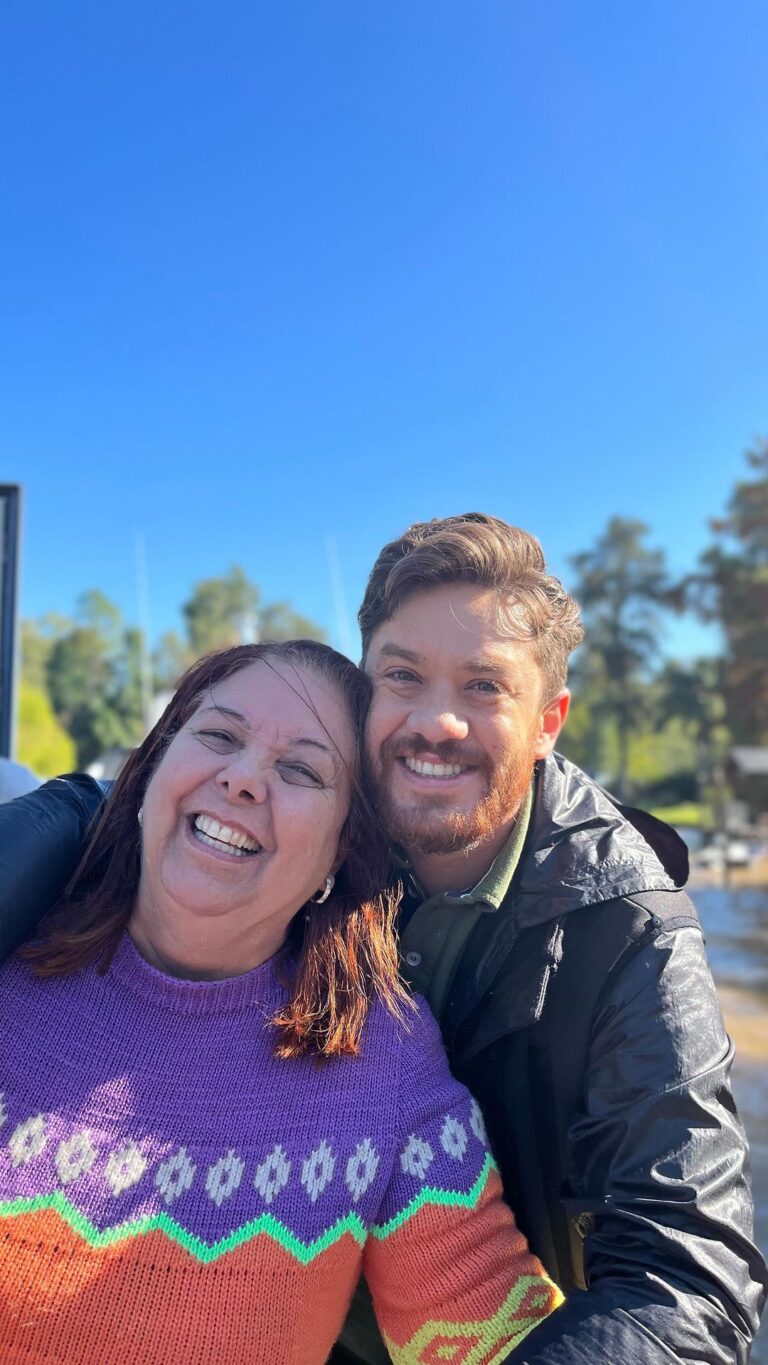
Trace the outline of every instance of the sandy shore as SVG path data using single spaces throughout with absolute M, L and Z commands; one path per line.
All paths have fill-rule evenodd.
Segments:
M 687 888 L 694 890 L 698 887 L 735 887 L 733 888 L 760 886 L 768 887 L 768 857 L 763 857 L 746 867 L 731 868 L 723 871 L 692 866 Z
M 757 1062 L 768 1062 L 768 1000 L 762 995 L 730 986 L 718 986 L 718 992 L 728 1032 L 734 1041 L 739 1059 Z

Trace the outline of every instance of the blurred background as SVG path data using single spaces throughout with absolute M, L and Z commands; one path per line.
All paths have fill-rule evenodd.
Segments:
M 347 0 L 270 4 L 50 5 L 7 7 L 0 56 L 1 289 L 0 447 L 4 751 L 29 771 L 6 770 L 6 790 L 77 766 L 110 777 L 157 716 L 182 668 L 202 651 L 239 640 L 316 634 L 357 658 L 356 609 L 377 550 L 413 520 L 471 510 L 490 511 L 539 535 L 550 563 L 583 605 L 588 641 L 575 658 L 565 753 L 615 791 L 678 825 L 692 849 L 693 889 L 738 1055 L 736 1089 L 752 1142 L 760 1244 L 768 1246 L 768 271 L 768 10 L 757 0 L 726 9 L 710 0 L 612 6 L 592 0 L 359 5 Z

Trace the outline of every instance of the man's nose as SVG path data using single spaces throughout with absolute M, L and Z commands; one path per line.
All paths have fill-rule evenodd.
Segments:
M 447 740 L 461 741 L 467 738 L 469 731 L 469 724 L 454 706 L 437 703 L 429 704 L 426 699 L 413 709 L 409 717 L 410 727 L 429 742 L 436 744 Z

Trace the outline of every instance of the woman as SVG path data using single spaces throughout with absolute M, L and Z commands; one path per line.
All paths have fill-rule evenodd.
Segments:
M 126 765 L 62 905 L 43 937 L 0 971 L 0 1050 L 3 1086 L 0 1161 L 0 1358 L 5 1362 L 255 1362 L 312 1365 L 327 1358 L 361 1270 L 365 1272 L 392 1360 L 431 1361 L 459 1348 L 463 1359 L 498 1361 L 555 1305 L 558 1296 L 504 1206 L 476 1104 L 449 1074 L 435 1025 L 421 1005 L 412 1008 L 397 977 L 392 900 L 384 890 L 384 850 L 367 813 L 357 772 L 368 682 L 346 659 L 314 641 L 238 647 L 204 659 L 186 674 L 162 719 Z

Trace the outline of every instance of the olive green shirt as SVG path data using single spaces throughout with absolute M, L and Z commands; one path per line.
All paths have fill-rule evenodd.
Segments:
M 440 1019 L 462 951 L 479 917 L 499 910 L 508 892 L 519 861 L 530 821 L 533 793 L 531 785 L 524 800 L 509 838 L 484 876 L 472 889 L 462 893 L 443 892 L 422 900 L 416 907 L 400 931 L 401 967 L 413 989 L 426 997 L 435 1016 Z M 412 873 L 408 877 L 410 898 L 423 894 Z

